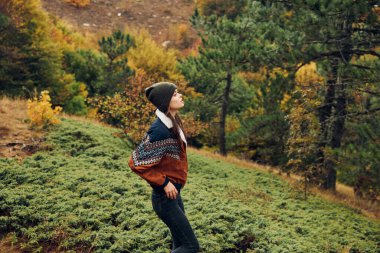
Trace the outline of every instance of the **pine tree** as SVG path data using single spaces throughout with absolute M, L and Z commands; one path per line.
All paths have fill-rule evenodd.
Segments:
M 225 133 L 226 119 L 230 102 L 230 97 L 233 87 L 233 77 L 238 73 L 244 71 L 253 71 L 257 70 L 264 65 L 271 65 L 275 55 L 281 54 L 280 51 L 288 49 L 275 43 L 273 34 L 277 34 L 285 38 L 296 37 L 292 32 L 283 30 L 280 26 L 280 22 L 275 23 L 269 20 L 274 15 L 276 10 L 265 8 L 260 4 L 256 2 L 249 7 L 251 11 L 246 15 L 231 20 L 224 16 L 218 17 L 214 15 L 207 17 L 200 16 L 197 10 L 192 18 L 192 23 L 202 39 L 202 43 L 197 56 L 187 58 L 181 65 L 181 69 L 192 86 L 195 86 L 197 91 L 204 93 L 211 107 L 216 103 L 220 106 L 219 138 L 220 152 L 223 156 L 227 154 Z
M 0 92 L 10 95 L 21 95 L 24 91 L 26 97 L 32 97 L 34 89 L 41 91 L 44 89 L 50 90 L 52 97 L 57 97 L 63 85 L 60 80 L 63 75 L 61 60 L 62 60 L 62 52 L 55 42 L 50 37 L 52 28 L 46 15 L 39 7 L 41 3 L 37 0 L 20 1 L 14 0 L 0 1 Z
M 346 121 L 368 114 L 374 114 L 380 110 L 378 102 L 374 103 L 364 110 L 353 103 L 353 96 L 356 92 L 363 93 L 369 93 L 373 97 L 379 97 L 379 90 L 380 54 L 376 48 L 380 45 L 380 33 L 378 1 L 360 1 L 328 0 L 309 1 L 302 0 L 282 3 L 291 17 L 286 25 L 287 29 L 302 32 L 303 47 L 294 49 L 297 56 L 297 61 L 302 63 L 297 66 L 296 70 L 312 61 L 316 62 L 320 73 L 324 76 L 326 81 L 314 84 L 322 87 L 318 95 L 321 105 L 308 113 L 313 113 L 318 117 L 319 123 L 318 158 L 314 163 L 323 168 L 323 173 L 316 178 L 322 188 L 335 190 L 336 176 L 336 163 L 330 154 L 332 150 L 340 149 L 342 145 L 342 139 L 346 130 Z M 279 1 L 268 1 L 273 5 L 277 5 Z
M 111 36 L 107 37 L 102 37 L 98 43 L 100 47 L 101 52 L 105 53 L 108 58 L 108 64 L 106 67 L 106 71 L 109 75 L 106 75 L 106 82 L 105 89 L 100 91 L 101 94 L 105 94 L 110 95 L 115 92 L 119 92 L 124 89 L 128 79 L 133 73 L 132 69 L 127 65 L 128 61 L 127 57 L 125 55 L 130 48 L 134 46 L 134 42 L 132 38 L 129 34 L 125 34 L 120 31 L 115 31 Z

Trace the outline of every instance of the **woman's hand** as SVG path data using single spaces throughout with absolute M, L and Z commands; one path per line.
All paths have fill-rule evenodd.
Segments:
M 170 182 L 164 187 L 164 188 L 167 198 L 174 199 L 176 199 L 176 195 L 177 197 L 178 192 L 174 185 Z

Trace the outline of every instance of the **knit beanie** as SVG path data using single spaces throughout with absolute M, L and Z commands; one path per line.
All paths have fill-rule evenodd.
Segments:
M 165 113 L 168 111 L 170 102 L 173 95 L 177 87 L 175 84 L 167 82 L 157 82 L 159 83 L 154 83 L 154 84 L 145 89 L 145 92 L 146 96 L 150 102 L 156 106 L 161 112 Z

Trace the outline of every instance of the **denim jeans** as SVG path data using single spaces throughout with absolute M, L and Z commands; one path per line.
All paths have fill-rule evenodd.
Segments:
M 164 191 L 157 189 L 153 189 L 152 194 L 152 205 L 155 212 L 162 221 L 167 225 L 171 232 L 173 241 L 172 253 L 195 253 L 199 251 L 199 244 L 196 237 L 186 216 L 185 213 L 184 207 L 180 193 L 180 190 L 178 190 L 178 194 L 175 200 L 167 198 Z

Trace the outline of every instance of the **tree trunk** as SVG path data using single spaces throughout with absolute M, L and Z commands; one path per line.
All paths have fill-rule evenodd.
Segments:
M 332 126 L 332 132 L 331 141 L 329 145 L 332 148 L 340 148 L 341 144 L 342 137 L 344 133 L 346 114 L 346 108 L 347 104 L 346 99 L 345 83 L 341 82 L 338 74 L 338 81 L 336 87 L 336 93 L 337 93 L 335 110 L 334 115 L 334 120 Z M 336 173 L 335 169 L 330 169 L 327 176 L 326 183 L 326 188 L 335 190 L 336 178 Z
M 342 137 L 344 133 L 346 109 L 347 104 L 346 99 L 346 83 L 342 82 L 338 71 L 335 85 L 335 110 L 331 116 L 332 120 L 331 127 L 331 136 L 326 144 L 333 149 L 338 148 L 341 146 Z M 335 191 L 336 187 L 336 176 L 335 163 L 329 158 L 325 157 L 324 161 L 324 165 L 326 172 L 326 176 L 322 184 L 322 188 L 331 190 Z
M 319 150 L 318 154 L 320 159 L 317 163 L 320 165 L 316 167 L 321 167 L 323 171 L 315 173 L 314 177 L 320 177 L 318 178 L 313 178 L 313 181 L 319 181 L 320 187 L 324 189 L 331 189 L 335 192 L 336 173 L 334 165 L 330 159 L 325 156 L 324 148 L 331 145 L 331 133 L 332 135 L 331 126 L 331 121 L 333 113 L 333 109 L 335 101 L 336 86 L 338 70 L 338 64 L 336 60 L 332 63 L 332 68 L 327 85 L 324 105 L 320 108 L 319 112 L 320 130 L 320 137 Z
M 327 85 L 325 97 L 325 101 L 324 105 L 320 108 L 319 113 L 319 117 L 321 136 L 321 140 L 320 145 L 321 147 L 325 147 L 329 142 L 329 121 L 331 117 L 335 94 L 335 77 L 333 73 L 332 75 L 327 82 Z
M 222 109 L 220 121 L 220 154 L 224 156 L 228 155 L 227 154 L 226 145 L 225 130 L 227 111 L 229 103 L 229 96 L 232 84 L 232 76 L 230 72 L 227 73 L 226 82 L 226 87 L 225 87 L 222 99 L 223 99 L 222 104 Z

